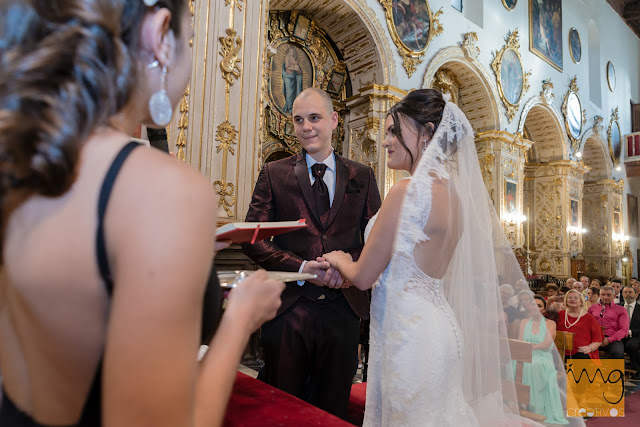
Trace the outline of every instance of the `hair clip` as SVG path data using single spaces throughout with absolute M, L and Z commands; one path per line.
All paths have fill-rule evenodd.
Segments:
M 157 0 L 143 0 L 144 4 L 149 7 L 155 6 L 158 1 L 159 0 Z

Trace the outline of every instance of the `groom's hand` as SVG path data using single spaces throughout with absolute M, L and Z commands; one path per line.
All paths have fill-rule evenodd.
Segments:
M 333 267 L 322 257 L 317 257 L 316 261 L 329 264 L 329 267 L 325 273 L 323 284 L 325 286 L 336 289 L 341 288 L 344 282 L 343 278 L 339 271 Z
M 304 273 L 314 274 L 318 278 L 307 280 L 307 281 L 314 284 L 318 286 L 325 286 L 325 276 L 329 268 L 331 268 L 330 264 L 324 260 L 320 261 L 307 261 L 302 271 Z

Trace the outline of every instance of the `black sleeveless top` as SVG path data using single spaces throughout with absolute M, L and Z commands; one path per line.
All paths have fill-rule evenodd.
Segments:
M 128 156 L 139 144 L 133 141 L 125 145 L 117 155 L 111 165 L 104 179 L 98 199 L 98 217 L 96 237 L 96 253 L 99 270 L 109 297 L 111 297 L 113 289 L 113 283 L 107 257 L 104 234 L 104 217 L 113 186 L 121 167 Z M 212 267 L 205 294 L 203 308 L 202 343 L 207 343 L 214 334 L 221 312 L 222 299 L 221 290 L 214 267 Z M 101 395 L 102 359 L 98 365 L 92 385 L 83 409 L 80 421 L 70 427 L 97 427 L 101 425 Z M 15 406 L 3 390 L 2 406 L 0 408 L 0 427 L 47 427 L 38 423 Z

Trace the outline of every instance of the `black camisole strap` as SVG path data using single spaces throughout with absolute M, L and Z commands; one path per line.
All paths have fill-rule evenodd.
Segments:
M 107 256 L 104 233 L 104 219 L 106 210 L 113 186 L 120 170 L 124 162 L 128 156 L 135 148 L 139 146 L 138 142 L 131 141 L 122 148 L 113 161 L 104 179 L 100 192 L 98 202 L 98 221 L 96 239 L 96 253 L 100 275 L 104 281 L 108 294 L 111 295 L 113 290 L 113 284 Z

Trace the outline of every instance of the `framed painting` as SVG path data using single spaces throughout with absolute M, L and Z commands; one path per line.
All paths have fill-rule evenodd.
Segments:
M 433 15 L 427 0 L 379 0 L 385 10 L 387 25 L 392 39 L 396 45 L 403 60 L 404 67 L 410 77 L 421 62 L 430 40 L 443 32 L 443 28 L 438 18 L 442 12 L 442 8 Z
M 580 37 L 578 32 L 575 28 L 571 28 L 569 32 L 569 47 L 570 55 L 574 63 L 578 64 L 581 59 L 581 42 Z
M 507 10 L 512 11 L 515 7 L 517 5 L 517 1 L 519 0 L 502 0 L 503 5 Z
M 513 216 L 517 215 L 518 209 L 517 202 L 518 188 L 518 184 L 516 180 L 505 178 L 505 182 L 504 211 L 506 215 Z
M 309 18 L 301 14 L 298 14 L 297 17 L 293 33 L 293 36 L 304 41 L 307 39 L 311 22 Z
M 561 0 L 529 0 L 529 19 L 530 41 L 530 50 L 559 71 L 563 69 L 562 17 L 562 4 Z
M 618 120 L 619 120 L 618 106 L 612 113 L 607 132 L 607 136 L 611 158 L 615 166 L 619 165 L 621 154 L 622 149 L 621 140 L 621 133 L 619 124 Z
M 570 202 L 570 210 L 571 218 L 570 225 L 573 227 L 578 227 L 579 225 L 579 204 L 578 200 L 571 199 Z
M 506 109 L 507 118 L 510 122 L 513 118 L 520 102 L 524 94 L 529 88 L 528 78 L 531 73 L 524 70 L 519 50 L 518 30 L 508 33 L 506 44 L 500 50 L 496 52 L 493 60 L 491 64 L 493 70 L 496 75 L 499 95 Z
M 627 194 L 627 205 L 628 219 L 629 235 L 635 237 L 639 237 L 638 214 L 638 198 L 631 194 Z
M 330 93 L 339 94 L 342 89 L 343 84 L 345 79 L 345 74 L 337 71 L 333 71 L 328 81 L 326 90 Z
M 611 92 L 613 92 L 616 86 L 616 76 L 614 64 L 610 61 L 607 62 L 606 70 L 606 74 L 608 86 Z
M 282 114 L 291 114 L 293 103 L 298 94 L 307 88 L 313 86 L 315 73 L 313 63 L 308 53 L 299 44 L 290 42 L 285 42 L 280 44 L 276 48 L 276 53 L 271 59 L 271 64 L 269 88 L 269 92 L 274 105 Z
M 460 12 L 462 12 L 463 4 L 463 0 L 452 0 L 451 4 L 453 8 L 459 11 Z

